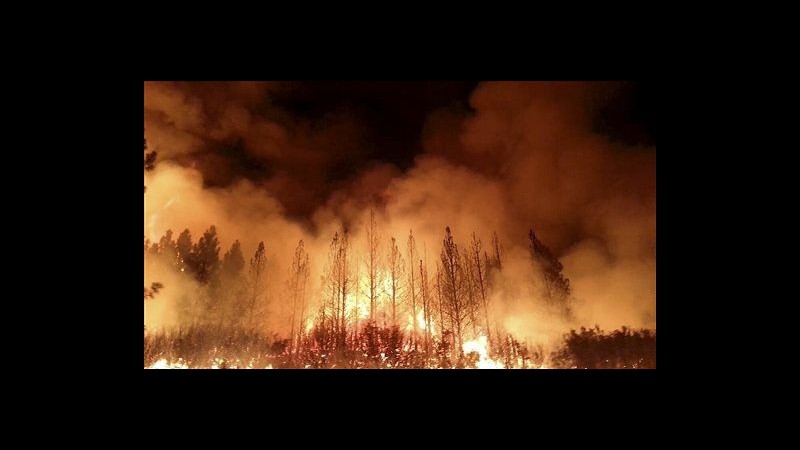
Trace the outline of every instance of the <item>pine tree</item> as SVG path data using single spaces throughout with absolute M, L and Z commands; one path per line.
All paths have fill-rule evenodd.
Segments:
M 309 276 L 309 258 L 308 254 L 305 250 L 302 238 L 298 243 L 293 259 L 287 284 L 291 300 L 290 333 L 290 354 L 295 355 L 299 348 L 303 331 L 305 324 L 305 314 L 306 292 Z
M 369 300 L 369 320 L 374 322 L 377 305 L 379 284 L 379 278 L 381 273 L 379 251 L 379 245 L 380 239 L 375 218 L 374 210 L 370 209 L 369 221 L 366 227 L 366 235 L 367 241 L 366 250 L 367 288 L 367 296 Z
M 352 284 L 352 280 L 351 267 L 349 253 L 349 232 L 345 229 L 342 234 L 339 244 L 339 253 L 338 257 L 339 261 L 339 284 L 340 290 L 339 294 L 340 302 L 340 320 L 338 338 L 338 347 L 342 348 L 345 346 L 347 317 L 347 300 L 351 294 Z
M 472 237 L 471 253 L 472 265 L 474 272 L 477 291 L 480 297 L 480 301 L 483 311 L 485 328 L 487 335 L 487 342 L 491 343 L 491 338 L 490 323 L 487 292 L 488 286 L 487 277 L 488 263 L 488 255 L 484 254 L 484 259 L 481 258 L 482 245 L 480 239 L 478 239 L 474 231 Z
M 146 138 L 144 138 L 144 150 L 145 154 L 144 163 L 144 168 L 145 172 L 154 170 L 157 154 L 155 151 L 147 152 L 147 147 Z M 152 299 L 157 294 L 159 290 L 163 288 L 163 284 L 159 282 L 153 282 L 150 287 L 144 286 L 144 299 Z M 144 192 L 146 192 L 146 185 L 144 188 Z M 147 246 L 147 242 L 145 245 Z
M 339 234 L 336 230 L 329 246 L 327 261 L 322 279 L 322 289 L 323 301 L 320 310 L 320 315 L 319 320 L 321 328 L 332 332 L 338 322 L 337 310 L 339 287 L 339 278 L 337 274 L 339 261 Z
M 324 336 L 334 339 L 331 346 L 342 352 L 346 349 L 348 316 L 347 315 L 347 303 L 352 295 L 352 289 L 354 281 L 352 266 L 349 253 L 349 235 L 346 229 L 339 234 L 338 230 L 334 235 L 329 248 L 328 259 L 322 280 L 323 284 L 323 304 L 320 310 L 320 325 L 325 331 Z
M 144 159 L 144 171 L 147 172 L 154 170 L 157 158 L 157 152 L 153 151 L 147 152 L 147 145 L 146 138 L 144 138 L 144 150 L 145 154 Z M 144 188 L 144 192 L 146 192 L 146 185 Z
M 209 283 L 219 266 L 219 251 L 220 249 L 215 226 L 212 225 L 203 235 L 193 249 L 193 256 L 192 260 L 195 276 L 198 281 L 202 283 Z
M 433 301 L 430 291 L 428 280 L 428 275 L 427 270 L 423 265 L 423 260 L 419 259 L 420 296 L 422 301 L 423 319 L 425 326 L 425 350 L 426 358 L 430 356 L 430 344 L 432 337 Z
M 402 301 L 406 290 L 404 282 L 405 274 L 405 264 L 401 253 L 396 243 L 396 239 L 392 236 L 389 243 L 387 272 L 389 277 L 388 296 L 391 306 L 391 322 L 392 326 L 398 326 L 397 317 L 398 307 Z
M 262 298 L 266 290 L 266 273 L 267 261 L 265 245 L 262 240 L 259 244 L 254 256 L 250 261 L 249 268 L 249 279 L 250 295 L 247 307 L 248 313 L 248 326 L 252 328 L 253 324 L 254 314 L 256 307 Z
M 450 228 L 446 227 L 441 256 L 441 288 L 443 303 L 443 309 L 449 320 L 454 334 L 454 344 L 457 356 L 462 357 L 463 332 L 466 325 L 468 325 L 469 313 L 468 299 L 466 289 L 466 282 L 463 264 L 457 244 L 455 244 Z
M 417 348 L 417 337 L 418 333 L 417 312 L 417 285 L 416 278 L 418 273 L 414 266 L 415 264 L 417 254 L 416 245 L 412 230 L 409 230 L 409 235 L 407 243 L 408 259 L 410 267 L 408 271 L 408 291 L 411 303 L 412 327 L 412 335 L 415 351 Z
M 571 291 L 569 281 L 562 273 L 563 269 L 563 265 L 539 239 L 531 228 L 529 232 L 530 250 L 533 259 L 541 270 L 544 277 L 544 283 L 543 290 L 545 298 L 550 303 L 561 307 L 566 316 L 570 314 L 568 302 Z
M 240 316 L 241 311 L 240 304 L 243 299 L 244 293 L 243 270 L 245 265 L 245 261 L 239 240 L 236 240 L 228 251 L 224 254 L 218 273 L 218 282 L 214 283 L 216 290 L 214 296 L 221 312 L 219 319 L 221 324 L 228 322 L 233 325 Z
M 233 278 L 239 276 L 244 267 L 245 263 L 239 240 L 236 240 L 228 251 L 224 254 L 220 267 L 222 275 L 227 278 Z
M 503 249 L 496 231 L 493 232 L 492 241 L 493 252 L 494 254 L 493 265 L 499 269 L 502 269 Z
M 168 229 L 165 234 L 159 241 L 158 246 L 158 252 L 165 260 L 170 262 L 174 264 L 177 257 L 177 246 L 173 238 L 173 233 L 171 229 Z
M 179 236 L 176 243 L 177 259 L 176 265 L 178 270 L 181 272 L 186 272 L 192 266 L 193 252 L 193 247 L 191 233 L 187 227 Z
M 468 318 L 474 338 L 478 336 L 478 317 L 480 313 L 480 298 L 478 293 L 477 270 L 474 266 L 473 260 L 470 256 L 468 251 L 462 256 L 465 284 L 465 289 L 467 297 Z

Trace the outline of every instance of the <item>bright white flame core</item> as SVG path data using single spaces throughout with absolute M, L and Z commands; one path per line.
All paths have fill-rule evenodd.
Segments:
M 487 348 L 487 337 L 482 335 L 474 340 L 463 343 L 463 350 L 465 354 L 472 352 L 476 352 L 479 356 L 479 360 L 477 364 L 477 368 L 482 369 L 499 369 L 503 368 L 502 364 L 489 358 Z
M 189 367 L 181 362 L 181 360 L 177 360 L 179 361 L 174 363 L 170 363 L 164 358 L 157 360 L 152 366 L 147 367 L 147 369 L 188 369 Z
M 163 357 L 145 369 L 189 369 L 188 365 L 184 364 L 181 359 L 174 363 L 170 363 Z M 253 363 L 251 362 L 246 365 L 238 365 L 232 364 L 228 366 L 231 369 L 253 369 Z M 224 360 L 217 358 L 212 362 L 211 369 L 218 369 L 222 368 Z M 268 364 L 264 369 L 273 369 L 272 365 Z

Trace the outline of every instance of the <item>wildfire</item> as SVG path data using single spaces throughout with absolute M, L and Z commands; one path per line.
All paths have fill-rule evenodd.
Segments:
M 184 364 L 180 359 L 174 363 L 169 363 L 166 358 L 162 358 L 157 361 L 152 365 L 145 369 L 189 369 L 188 365 Z
M 482 335 L 475 339 L 464 343 L 463 346 L 463 350 L 465 354 L 476 352 L 479 356 L 479 360 L 477 364 L 477 368 L 482 369 L 502 369 L 503 365 L 500 363 L 489 358 L 487 348 L 487 336 Z
M 261 367 L 254 367 L 254 363 L 252 361 L 246 365 L 238 362 L 226 364 L 225 360 L 217 357 L 211 364 L 210 369 L 222 369 L 226 368 L 231 369 L 246 369 L 263 368 Z M 180 359 L 173 363 L 168 362 L 167 358 L 162 358 L 145 369 L 189 369 L 191 368 Z M 273 369 L 272 365 L 268 364 L 262 369 Z
M 368 318 L 369 316 L 368 304 L 362 299 L 357 298 L 355 294 L 347 294 L 346 297 L 347 307 L 346 311 L 347 311 L 346 315 L 350 318 L 356 317 L 357 322 Z
M 389 296 L 392 291 L 392 282 L 391 278 L 387 273 L 380 278 L 379 283 L 378 282 L 379 287 L 385 295 Z M 387 297 L 386 301 L 387 305 L 389 303 L 389 299 Z
M 253 360 L 245 365 L 237 361 L 233 363 L 226 363 L 226 360 L 220 358 L 216 358 L 212 364 L 210 369 L 248 369 L 261 368 L 263 367 L 254 367 Z M 273 368 L 271 364 L 267 364 L 263 369 L 271 369 Z
M 425 331 L 427 327 L 424 316 L 424 311 L 419 311 L 416 317 L 417 325 L 421 331 Z M 435 335 L 435 329 L 433 319 L 430 322 L 430 333 Z M 411 320 L 412 324 L 413 327 L 413 320 Z

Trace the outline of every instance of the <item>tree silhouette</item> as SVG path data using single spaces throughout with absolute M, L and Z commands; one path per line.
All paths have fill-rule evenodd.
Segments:
M 498 236 L 496 230 L 492 236 L 493 257 L 492 264 L 499 269 L 502 269 L 502 262 L 504 250 Z
M 531 227 L 529 232 L 530 250 L 533 259 L 541 269 L 544 276 L 545 285 L 543 290 L 545 297 L 550 303 L 561 307 L 566 315 L 570 314 L 568 302 L 571 291 L 569 281 L 562 273 L 563 269 L 563 265 L 541 241 L 537 237 Z
M 221 325 L 227 322 L 234 324 L 240 316 L 241 309 L 241 302 L 244 296 L 244 292 L 243 271 L 245 264 L 244 258 L 239 240 L 236 240 L 225 254 L 220 265 L 217 283 L 214 283 L 214 296 L 219 307 L 220 312 L 219 319 Z
M 352 275 L 350 269 L 349 246 L 349 234 L 346 228 L 343 232 L 339 241 L 338 258 L 338 269 L 340 296 L 339 319 L 340 321 L 338 329 L 339 346 L 343 347 L 346 335 L 347 307 L 347 300 L 350 294 L 352 283 Z
M 220 259 L 217 229 L 212 225 L 194 245 L 188 228 L 175 239 L 171 229 L 156 243 L 145 242 L 145 253 L 172 263 L 177 272 L 188 269 L 187 275 L 198 281 L 175 293 L 176 311 L 181 327 L 175 330 L 145 335 L 145 366 L 164 358 L 184 358 L 189 367 L 242 367 L 268 363 L 276 367 L 413 368 L 433 367 L 452 368 L 475 367 L 482 358 L 477 352 L 463 353 L 464 342 L 472 338 L 470 325 L 487 336 L 489 357 L 508 368 L 566 367 L 589 368 L 655 368 L 655 331 L 621 329 L 606 333 L 596 328 L 570 332 L 559 347 L 544 349 L 540 342 L 519 339 L 504 328 L 499 312 L 500 303 L 492 304 L 492 272 L 500 269 L 474 231 L 468 244 L 457 245 L 451 229 L 447 226 L 436 262 L 428 271 L 426 245 L 417 252 L 413 234 L 409 232 L 407 260 L 396 240 L 389 238 L 388 255 L 384 242 L 381 257 L 384 271 L 376 287 L 384 290 L 374 312 L 386 311 L 386 322 L 358 324 L 358 300 L 366 301 L 370 291 L 356 292 L 353 287 L 358 285 L 354 255 L 350 251 L 346 230 L 334 233 L 320 290 L 309 286 L 309 255 L 301 239 L 297 244 L 279 300 L 286 306 L 284 336 L 255 326 L 268 303 L 266 293 L 273 291 L 267 281 L 270 266 L 263 241 L 247 265 L 238 239 Z M 557 258 L 532 231 L 528 234 L 531 256 L 542 276 L 540 285 L 547 300 L 569 309 L 570 285 Z M 145 299 L 154 297 L 163 286 L 156 282 L 144 292 Z M 414 322 L 413 331 L 401 328 L 409 317 Z
M 146 136 L 144 139 L 144 150 L 145 154 L 144 161 L 144 168 L 145 172 L 154 170 L 157 154 L 155 151 L 147 152 L 147 147 Z M 159 282 L 153 282 L 150 287 L 144 286 L 144 298 L 145 300 L 153 298 L 163 286 L 163 284 Z M 146 194 L 146 185 L 143 190 Z
M 443 310 L 453 328 L 455 349 L 458 357 L 462 356 L 463 332 L 468 320 L 470 311 L 468 301 L 466 278 L 462 259 L 457 245 L 454 241 L 450 228 L 446 227 L 441 256 L 441 272 L 442 278 L 440 286 L 443 303 Z
M 169 261 L 173 268 L 180 269 L 180 261 L 178 257 L 177 245 L 173 238 L 173 230 L 168 229 L 163 237 L 161 237 L 157 245 L 158 249 L 158 254 L 160 254 L 164 260 Z
M 266 279 L 266 269 L 267 261 L 265 245 L 262 240 L 259 244 L 254 256 L 250 261 L 249 266 L 250 300 L 248 306 L 248 325 L 252 327 L 254 312 L 256 306 L 258 302 L 262 297 L 265 291 Z
M 193 247 L 191 234 L 188 228 L 182 231 L 177 240 L 176 246 L 177 256 L 176 267 L 181 272 L 185 272 L 193 266 L 192 259 L 193 261 Z
M 372 322 L 375 318 L 378 295 L 378 286 L 381 269 L 380 266 L 379 245 L 380 239 L 375 217 L 374 210 L 370 209 L 369 220 L 366 227 L 366 232 L 367 244 L 366 248 L 367 252 L 365 261 L 367 272 L 367 294 L 369 301 L 369 318 Z
M 488 257 L 485 252 L 481 258 L 482 244 L 473 231 L 471 246 L 471 253 L 470 257 L 472 261 L 472 267 L 474 271 L 474 277 L 477 293 L 480 299 L 480 305 L 483 311 L 485 328 L 488 342 L 491 343 L 490 316 L 489 317 L 488 297 L 487 293 L 488 287 L 487 273 L 488 269 Z
M 244 267 L 245 263 L 239 240 L 236 240 L 232 245 L 229 251 L 227 251 L 223 257 L 220 268 L 223 276 L 227 278 L 233 278 L 239 276 Z
M 347 333 L 347 302 L 351 294 L 354 278 L 350 261 L 349 248 L 349 235 L 346 229 L 335 233 L 330 244 L 327 265 L 325 269 L 324 288 L 324 295 L 326 300 L 323 304 L 323 326 L 326 326 L 324 322 L 328 318 L 332 319 L 329 325 L 331 336 L 335 338 L 337 350 L 344 347 Z
M 420 296 L 422 301 L 423 318 L 423 322 L 425 325 L 425 354 L 427 358 L 430 354 L 430 344 L 433 338 L 432 333 L 433 313 L 433 299 L 430 291 L 427 268 L 423 264 L 423 260 L 419 259 Z
M 589 369 L 610 368 L 656 368 L 656 333 L 652 329 L 632 330 L 625 327 L 607 334 L 596 325 L 594 328 L 581 327 L 579 332 L 572 330 L 564 336 L 564 345 L 550 356 L 556 367 Z
M 145 172 L 148 172 L 154 170 L 157 158 L 157 151 L 152 151 L 148 152 L 147 147 L 146 136 L 144 139 L 144 150 L 145 154 L 144 159 L 144 168 Z M 143 190 L 146 192 L 146 185 Z
M 417 346 L 418 323 L 417 318 L 417 291 L 418 293 L 416 280 L 418 273 L 415 264 L 417 252 L 415 240 L 413 236 L 413 231 L 409 229 L 409 234 L 407 242 L 407 247 L 409 267 L 407 284 L 411 310 L 412 322 L 412 337 L 415 350 L 416 350 Z
M 306 291 L 310 275 L 309 256 L 304 247 L 304 241 L 300 238 L 293 258 L 287 285 L 291 301 L 290 332 L 290 351 L 293 355 L 296 354 L 300 346 L 306 320 Z
M 405 294 L 406 290 L 404 279 L 405 277 L 405 265 L 402 254 L 397 244 L 396 239 L 392 236 L 389 243 L 387 271 L 389 279 L 388 296 L 391 306 L 391 322 L 392 326 L 397 326 L 397 308 Z
M 193 271 L 197 280 L 202 283 L 209 283 L 219 266 L 219 251 L 220 249 L 215 226 L 212 225 L 201 237 L 195 246 L 192 253 L 192 259 Z

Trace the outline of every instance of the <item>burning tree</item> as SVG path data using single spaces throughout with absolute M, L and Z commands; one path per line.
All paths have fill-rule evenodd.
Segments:
M 440 286 L 442 306 L 442 310 L 452 328 L 454 335 L 454 344 L 460 357 L 464 355 L 461 347 L 463 343 L 463 330 L 468 323 L 470 312 L 470 306 L 468 302 L 467 282 L 462 259 L 457 245 L 454 241 L 450 228 L 446 227 L 445 236 L 441 253 L 441 273 Z
M 187 228 L 182 231 L 177 240 L 176 247 L 177 254 L 176 267 L 178 271 L 185 272 L 192 267 L 193 249 L 192 239 L 190 230 Z
M 392 237 L 389 244 L 387 273 L 388 277 L 388 296 L 391 306 L 391 324 L 394 328 L 398 325 L 397 316 L 398 305 L 402 300 L 405 294 L 406 288 L 404 280 L 405 276 L 405 264 L 401 253 L 396 243 L 396 239 Z
M 288 338 L 255 325 L 258 308 L 266 305 L 268 259 L 264 242 L 260 242 L 246 272 L 240 241 L 235 241 L 219 261 L 216 229 L 211 226 L 194 246 L 188 228 L 174 242 L 170 230 L 155 244 L 146 243 L 145 250 L 176 264 L 173 268 L 194 283 L 178 300 L 181 307 L 191 300 L 188 318 L 181 321 L 190 327 L 145 335 L 146 367 L 211 367 L 416 368 L 538 368 L 546 365 L 558 367 L 655 367 L 655 335 L 648 332 L 615 331 L 608 335 L 593 330 L 569 333 L 560 347 L 548 347 L 514 336 L 503 325 L 502 317 L 492 316 L 490 270 L 500 270 L 474 231 L 468 246 L 457 245 L 451 229 L 447 226 L 435 267 L 427 268 L 427 251 L 420 257 L 413 232 L 409 232 L 407 244 L 408 265 L 395 239 L 389 238 L 385 255 L 385 270 L 375 281 L 373 295 L 380 289 L 385 308 L 377 301 L 372 315 L 385 311 L 391 315 L 391 322 L 368 321 L 359 329 L 358 297 L 369 298 L 370 289 L 358 293 L 358 274 L 346 229 L 333 234 L 319 292 L 322 300 L 316 318 L 311 311 L 310 257 L 301 239 L 296 246 L 285 283 L 282 301 L 288 310 L 285 321 Z M 543 276 L 542 291 L 548 302 L 569 302 L 569 281 L 562 275 L 563 266 L 533 233 L 529 233 L 530 252 Z M 410 318 L 411 324 L 408 334 L 402 326 Z M 417 348 L 424 341 L 424 352 Z
M 325 338 L 333 337 L 335 341 L 335 347 L 341 349 L 345 347 L 347 332 L 347 304 L 354 280 L 349 253 L 349 238 L 346 230 L 341 233 L 336 232 L 329 247 L 329 254 L 324 281 L 326 302 L 323 303 L 321 311 L 321 325 L 325 332 Z
M 473 278 L 475 282 L 475 287 L 480 300 L 480 304 L 482 307 L 484 319 L 484 324 L 487 335 L 488 342 L 491 342 L 490 320 L 487 293 L 488 288 L 487 273 L 489 265 L 488 257 L 485 253 L 481 256 L 482 246 L 474 231 L 472 235 L 471 252 L 470 258 L 472 262 L 471 266 L 473 270 Z
M 289 278 L 287 284 L 291 306 L 290 329 L 290 355 L 296 355 L 301 344 L 304 328 L 306 321 L 306 291 L 310 275 L 310 266 L 308 253 L 305 250 L 302 238 L 298 243 L 292 262 Z
M 409 260 L 410 270 L 408 270 L 408 293 L 411 304 L 412 337 L 416 351 L 417 346 L 418 327 L 417 298 L 417 289 L 415 275 L 417 272 L 414 266 L 416 258 L 416 244 L 413 235 L 413 231 L 409 229 L 409 236 L 407 242 L 408 262 Z
M 432 336 L 433 331 L 432 326 L 433 306 L 432 308 L 433 300 L 430 290 L 430 286 L 428 280 L 428 274 L 427 270 L 423 264 L 423 260 L 419 259 L 419 266 L 420 294 L 422 302 L 423 319 L 425 340 L 425 354 L 429 357 L 430 355 Z
M 379 245 L 380 239 L 375 218 L 374 210 L 370 209 L 369 220 L 366 227 L 366 261 L 365 261 L 367 272 L 367 295 L 369 302 L 369 320 L 374 322 L 378 297 L 379 279 L 381 270 L 380 269 Z

